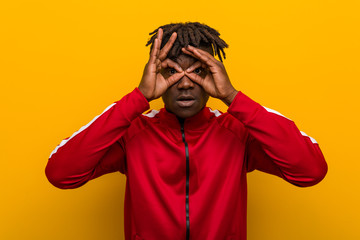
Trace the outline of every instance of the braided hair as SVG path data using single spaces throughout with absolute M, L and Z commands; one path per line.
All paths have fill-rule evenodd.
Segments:
M 217 54 L 221 62 L 222 60 L 222 55 L 225 60 L 226 56 L 224 50 L 228 45 L 225 41 L 220 38 L 220 33 L 214 29 L 204 24 L 197 22 L 187 22 L 185 23 L 168 24 L 159 27 L 148 35 L 152 35 L 146 46 L 151 45 L 151 50 L 157 36 L 159 28 L 163 28 L 163 39 L 161 44 L 161 48 L 167 43 L 171 36 L 173 32 L 177 32 L 177 37 L 168 55 L 169 58 L 175 58 L 182 53 L 181 48 L 191 45 L 198 48 L 199 46 L 212 47 L 215 57 Z

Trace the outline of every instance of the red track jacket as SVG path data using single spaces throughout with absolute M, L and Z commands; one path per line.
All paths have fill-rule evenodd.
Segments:
M 246 224 L 247 192 L 246 173 L 255 169 L 276 175 L 295 185 L 304 187 L 316 184 L 323 179 L 327 171 L 327 165 L 316 141 L 299 130 L 293 122 L 276 111 L 263 107 L 242 93 L 238 93 L 227 112 L 223 114 L 205 107 L 196 115 L 187 119 L 182 125 L 175 116 L 163 109 L 142 115 L 149 107 L 149 103 L 137 88 L 135 90 L 107 108 L 104 112 L 74 134 L 69 138 L 62 141 L 51 154 L 46 169 L 46 175 L 52 184 L 60 188 L 76 188 L 101 175 L 112 172 L 119 171 L 127 176 L 125 199 L 125 240 L 246 240 Z

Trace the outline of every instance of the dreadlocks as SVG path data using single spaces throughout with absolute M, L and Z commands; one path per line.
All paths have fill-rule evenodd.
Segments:
M 161 28 L 163 29 L 163 38 L 161 48 L 167 43 L 171 36 L 173 32 L 177 32 L 177 37 L 172 48 L 168 54 L 169 58 L 176 57 L 181 54 L 181 48 L 191 45 L 197 47 L 203 46 L 207 46 L 212 47 L 215 57 L 217 54 L 221 62 L 222 60 L 222 55 L 225 60 L 226 56 L 224 50 L 228 45 L 225 41 L 220 38 L 220 33 L 214 29 L 204 24 L 197 22 L 187 22 L 185 23 L 169 24 L 159 27 L 148 35 L 152 35 L 146 46 L 151 45 L 151 49 L 152 49 L 154 41 L 157 37 L 158 29 Z

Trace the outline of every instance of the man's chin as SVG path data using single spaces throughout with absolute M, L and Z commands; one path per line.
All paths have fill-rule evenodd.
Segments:
M 192 107 L 186 107 L 178 109 L 174 112 L 173 113 L 179 118 L 180 118 L 184 119 L 192 117 L 196 115 L 200 110 L 195 109 Z

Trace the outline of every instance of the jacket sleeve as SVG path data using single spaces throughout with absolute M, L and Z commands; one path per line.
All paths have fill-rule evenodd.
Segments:
M 48 180 L 55 186 L 59 188 L 75 188 L 80 186 L 92 179 L 107 173 L 118 171 L 124 173 L 125 163 L 125 154 L 121 138 L 128 128 L 133 120 L 149 108 L 149 104 L 137 87 L 135 90 L 125 96 L 119 101 L 112 104 L 101 114 L 97 116 L 90 122 L 86 125 L 82 127 L 70 137 L 64 140 L 54 149 L 49 158 L 45 171 Z
M 229 107 L 228 112 L 243 123 L 249 133 L 247 141 L 246 152 L 247 170 L 252 171 L 255 169 L 268 173 L 276 175 L 295 185 L 304 187 L 314 185 L 321 181 L 325 176 L 327 172 L 327 164 L 317 142 L 303 132 L 299 131 L 294 122 L 274 110 L 264 107 L 251 99 L 243 93 L 239 92 Z

